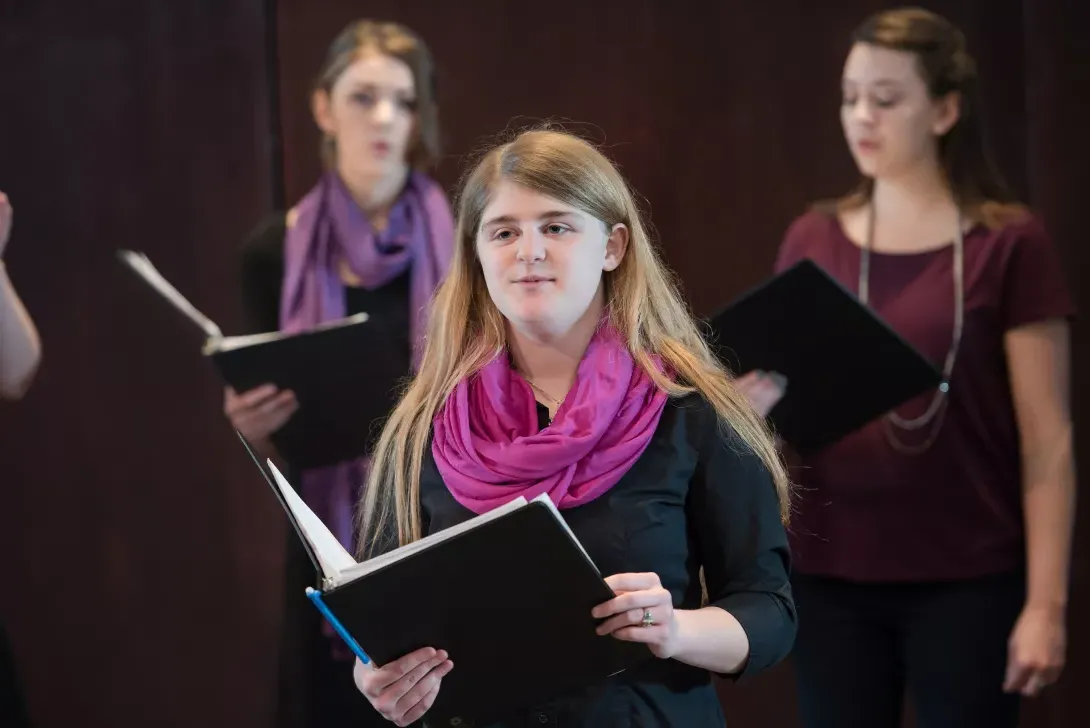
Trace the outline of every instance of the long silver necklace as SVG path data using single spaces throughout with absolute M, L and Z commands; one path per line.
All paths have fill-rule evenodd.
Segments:
M 920 454 L 930 448 L 937 438 L 947 411 L 951 378 L 962 336 L 964 317 L 964 255 L 963 222 L 959 216 L 954 246 L 953 273 L 954 295 L 954 328 L 951 344 L 944 362 L 941 381 L 926 411 L 918 417 L 910 419 L 903 418 L 892 410 L 883 417 L 884 429 L 888 440 L 893 448 L 905 454 Z M 859 297 L 864 305 L 868 305 L 870 260 L 874 240 L 876 215 L 873 199 L 870 206 L 866 243 L 861 251 L 859 281 Z M 900 441 L 893 427 L 908 431 L 916 431 L 933 424 L 932 430 L 921 444 L 909 445 Z

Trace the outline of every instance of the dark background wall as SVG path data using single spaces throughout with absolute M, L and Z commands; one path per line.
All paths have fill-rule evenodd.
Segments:
M 17 208 L 7 267 L 42 331 L 46 351 L 40 379 L 26 401 L 0 409 L 0 615 L 10 634 L 38 726 L 269 726 L 272 712 L 281 587 L 283 519 L 220 416 L 219 382 L 199 355 L 200 336 L 115 263 L 115 248 L 140 248 L 198 306 L 230 332 L 240 319 L 233 278 L 239 241 L 283 199 L 294 203 L 318 174 L 317 137 L 306 106 L 309 83 L 333 34 L 359 14 L 404 21 L 426 37 L 439 63 L 446 155 L 437 176 L 450 188 L 462 171 L 463 156 L 512 124 L 557 119 L 603 143 L 642 194 L 659 237 L 697 312 L 705 315 L 768 274 L 783 229 L 810 199 L 839 193 L 854 177 L 837 118 L 838 80 L 849 31 L 866 14 L 891 3 L 844 0 L 829 10 L 807 1 L 554 0 L 548 12 L 498 0 L 452 3 L 406 0 L 198 0 L 124 3 L 101 0 L 0 1 L 0 185 Z M 1088 189 L 1090 111 L 1081 103 L 1090 75 L 1073 0 L 938 0 L 926 4 L 963 26 L 982 66 L 998 154 L 1017 188 L 1043 213 L 1065 257 L 1081 307 L 1090 261 L 1081 242 L 1080 193 Z M 732 725 L 796 726 L 790 662 L 751 682 L 722 689 Z M 1073 728 L 1083 703 L 1075 688 L 1090 682 L 1090 631 L 1072 618 L 1068 675 L 1046 697 L 1027 704 L 1026 728 Z M 1087 608 L 1090 547 L 1078 533 L 1072 616 Z M 1077 425 L 1090 418 L 1090 390 L 1076 375 L 1074 402 Z M 1075 330 L 1075 372 L 1088 360 L 1090 337 L 1081 323 Z M 1080 429 L 1079 452 L 1090 452 L 1090 442 Z

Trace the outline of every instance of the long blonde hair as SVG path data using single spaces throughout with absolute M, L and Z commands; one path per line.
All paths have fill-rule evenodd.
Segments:
M 714 408 L 721 422 L 758 456 L 769 470 L 780 500 L 782 519 L 787 522 L 789 511 L 789 481 L 772 436 L 704 340 L 677 287 L 653 247 L 631 191 L 620 173 L 592 144 L 565 132 L 531 129 L 488 151 L 464 180 L 459 200 L 454 253 L 449 273 L 436 292 L 430 310 L 426 342 L 419 370 L 388 418 L 373 454 L 371 471 L 360 509 L 361 557 L 387 547 L 412 542 L 422 537 L 419 487 L 424 449 L 429 445 L 433 419 L 457 384 L 504 351 L 507 343 L 504 319 L 490 298 L 476 253 L 475 240 L 485 208 L 498 181 L 506 180 L 575 207 L 604 222 L 608 229 L 621 222 L 630 230 L 629 246 L 618 268 L 604 275 L 609 322 L 624 338 L 636 362 L 673 398 L 698 391 Z M 651 362 L 655 354 L 677 374 L 678 382 L 665 377 Z

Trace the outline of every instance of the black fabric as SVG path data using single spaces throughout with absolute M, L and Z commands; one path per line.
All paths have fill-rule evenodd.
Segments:
M 702 398 L 692 395 L 668 404 L 649 447 L 613 489 L 587 504 L 560 512 L 603 576 L 628 572 L 655 572 L 672 595 L 676 609 L 697 609 L 703 605 L 699 572 L 704 569 L 710 604 L 725 609 L 740 621 L 750 641 L 750 655 L 741 676 L 754 675 L 781 660 L 791 649 L 795 632 L 795 614 L 788 576 L 789 554 L 772 477 L 760 461 L 736 436 L 722 435 L 714 411 Z M 636 668 L 541 705 L 528 706 L 495 725 L 553 725 L 568 728 L 604 728 L 672 726 L 699 728 L 724 725 L 724 718 L 710 672 L 672 660 L 653 659 Z M 433 533 L 471 518 L 474 514 L 456 502 L 444 484 L 429 450 L 422 467 L 421 499 L 428 530 Z M 541 406 L 542 427 L 548 414 Z
M 793 656 L 797 677 L 800 714 L 804 728 L 900 728 L 905 696 L 914 704 L 918 728 L 1016 728 L 1019 714 L 1019 697 L 1001 692 L 1007 660 L 1007 640 L 1023 604 L 1026 591 L 1022 571 L 969 580 L 941 583 L 872 585 L 797 574 L 792 579 L 799 618 L 799 631 Z

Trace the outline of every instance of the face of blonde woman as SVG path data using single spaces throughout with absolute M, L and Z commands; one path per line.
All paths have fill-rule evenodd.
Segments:
M 509 322 L 522 331 L 561 336 L 583 317 L 601 310 L 602 273 L 616 269 L 622 259 L 627 241 L 627 228 L 619 224 L 609 230 L 604 222 L 575 207 L 508 181 L 501 181 L 496 186 L 482 217 L 482 222 L 476 237 L 476 249 L 491 299 Z

